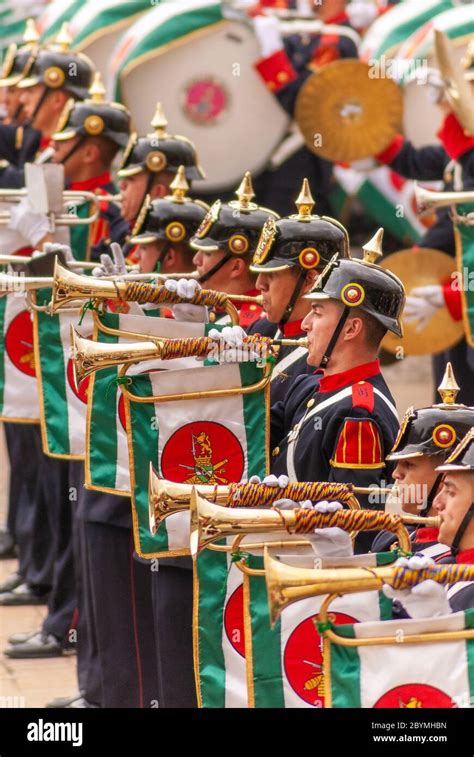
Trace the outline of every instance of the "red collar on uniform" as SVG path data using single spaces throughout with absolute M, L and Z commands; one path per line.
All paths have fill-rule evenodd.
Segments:
M 415 541 L 416 543 L 420 543 L 437 542 L 438 540 L 439 529 L 430 527 L 421 527 L 416 530 Z
M 456 556 L 456 563 L 463 564 L 474 564 L 474 548 L 470 548 L 459 552 Z
M 336 24 L 347 23 L 349 19 L 348 18 L 347 14 L 345 12 L 341 12 L 325 20 L 324 23 L 325 25 Z
M 51 137 L 42 136 L 40 140 L 40 143 L 39 148 L 41 151 L 45 149 L 50 145 L 51 141 Z
M 68 186 L 69 189 L 74 190 L 88 190 L 90 191 L 104 186 L 111 183 L 112 180 L 110 172 L 105 172 L 100 175 L 87 180 L 81 181 L 71 182 Z
M 373 377 L 380 373 L 380 364 L 378 358 L 377 360 L 357 366 L 346 371 L 322 377 L 317 390 L 321 393 L 331 392 Z
M 284 324 L 283 329 L 283 335 L 286 337 L 293 337 L 298 335 L 302 333 L 301 323 L 303 319 L 300 320 L 288 322 Z

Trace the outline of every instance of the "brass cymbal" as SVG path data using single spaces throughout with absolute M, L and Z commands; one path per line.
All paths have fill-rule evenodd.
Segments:
M 418 322 L 407 323 L 402 320 L 404 332 L 403 339 L 389 332 L 382 341 L 382 347 L 388 351 L 399 356 L 434 354 L 444 351 L 458 342 L 464 334 L 463 321 L 454 321 L 445 306 L 435 313 L 424 329 L 417 332 Z M 382 267 L 396 274 L 402 281 L 408 296 L 415 287 L 447 283 L 456 267 L 455 260 L 445 253 L 432 248 L 402 249 L 387 256 L 381 263 Z
M 472 92 L 469 83 L 465 80 L 462 68 L 458 62 L 456 54 L 451 41 L 444 32 L 435 29 L 435 51 L 438 65 L 445 89 L 445 96 L 464 129 L 470 134 L 474 134 L 474 112 Z
M 332 161 L 349 162 L 373 156 L 384 150 L 401 129 L 403 109 L 402 92 L 392 78 L 370 78 L 370 65 L 359 60 L 347 59 L 328 64 L 321 71 L 310 76 L 301 88 L 296 101 L 295 119 L 303 134 L 307 147 L 318 156 Z

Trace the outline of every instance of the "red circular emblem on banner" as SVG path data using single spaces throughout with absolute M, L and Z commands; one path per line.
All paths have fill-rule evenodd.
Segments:
M 226 108 L 228 103 L 228 96 L 224 86 L 211 76 L 206 78 L 195 80 L 186 87 L 184 93 L 184 101 L 183 105 L 185 113 L 190 119 L 196 123 L 206 125 L 212 124 L 223 112 Z
M 411 683 L 395 687 L 383 694 L 373 706 L 375 708 L 453 708 L 457 706 L 453 701 L 446 693 L 435 687 L 425 684 Z
M 126 422 L 125 405 L 124 396 L 121 391 L 118 400 L 117 412 L 119 419 L 124 431 L 126 431 Z
M 231 595 L 225 606 L 224 615 L 224 626 L 227 637 L 231 645 L 240 656 L 245 657 L 244 626 L 243 593 L 243 587 L 241 584 Z
M 21 372 L 32 377 L 36 376 L 33 340 L 33 325 L 29 311 L 24 310 L 14 317 L 10 324 L 5 335 L 5 349 L 8 356 L 13 365 Z
M 163 477 L 174 482 L 192 484 L 206 484 L 217 485 L 240 481 L 244 471 L 244 454 L 240 443 L 236 436 L 227 428 L 220 423 L 205 421 L 196 421 L 183 426 L 172 435 L 165 444 L 162 454 L 161 465 Z
M 73 392 L 79 399 L 79 400 L 85 404 L 87 404 L 88 390 L 90 382 L 90 376 L 86 377 L 81 383 L 80 386 L 77 386 L 74 375 L 73 364 L 73 360 L 69 357 L 66 370 L 68 382 Z M 84 338 L 91 338 L 91 334 Z
M 324 708 L 324 678 L 322 668 L 322 641 L 314 623 L 320 618 L 317 614 L 302 621 L 293 631 L 287 641 L 284 652 L 284 668 L 287 679 L 295 693 L 305 702 L 315 707 Z M 343 613 L 329 613 L 328 618 L 335 623 L 353 623 L 358 622 L 352 617 Z

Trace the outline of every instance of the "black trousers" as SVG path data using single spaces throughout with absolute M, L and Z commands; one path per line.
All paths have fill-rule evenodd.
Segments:
M 168 708 L 197 708 L 194 670 L 192 632 L 193 583 L 193 573 L 190 569 L 168 566 L 165 560 L 159 560 L 159 571 L 152 571 L 153 610 L 155 619 L 155 631 L 158 665 L 159 693 L 159 707 Z
M 42 451 L 40 429 L 38 424 L 15 424 L 5 423 L 6 440 L 10 463 L 10 489 L 8 527 L 18 546 L 19 560 L 19 572 L 25 581 L 31 585 L 46 590 L 52 585 L 54 555 L 52 547 L 53 539 L 47 505 L 47 496 L 45 488 L 45 457 Z
M 157 707 L 159 699 L 158 692 L 156 653 L 154 641 L 150 567 L 135 560 L 133 556 L 133 540 L 131 530 L 102 523 L 84 522 L 85 547 L 87 555 L 87 578 L 92 592 L 93 618 L 102 686 L 102 696 L 101 705 L 106 708 L 140 708 Z

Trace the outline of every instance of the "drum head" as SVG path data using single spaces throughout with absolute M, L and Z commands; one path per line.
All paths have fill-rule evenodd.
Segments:
M 435 354 L 450 348 L 462 338 L 464 330 L 462 321 L 454 321 L 445 306 L 435 313 L 424 329 L 417 332 L 418 322 L 407 323 L 402 320 L 404 335 L 402 339 L 389 331 L 382 341 L 382 347 L 400 358 L 413 355 Z M 399 277 L 403 281 L 407 297 L 415 287 L 443 284 L 450 280 L 456 265 L 455 260 L 445 253 L 435 249 L 427 248 L 414 249 L 410 248 L 398 251 L 387 256 L 380 265 Z
M 135 129 L 141 134 L 148 133 L 156 101 L 161 101 L 169 124 L 168 133 L 184 135 L 195 143 L 200 162 L 206 173 L 206 180 L 199 183 L 199 191 L 211 192 L 232 189 L 240 183 L 243 174 L 247 169 L 256 175 L 263 170 L 277 145 L 286 133 L 290 118 L 266 87 L 253 66 L 260 56 L 256 37 L 249 27 L 234 21 L 223 21 L 174 41 L 170 44 L 150 52 L 125 67 L 120 76 L 123 103 L 132 111 Z

